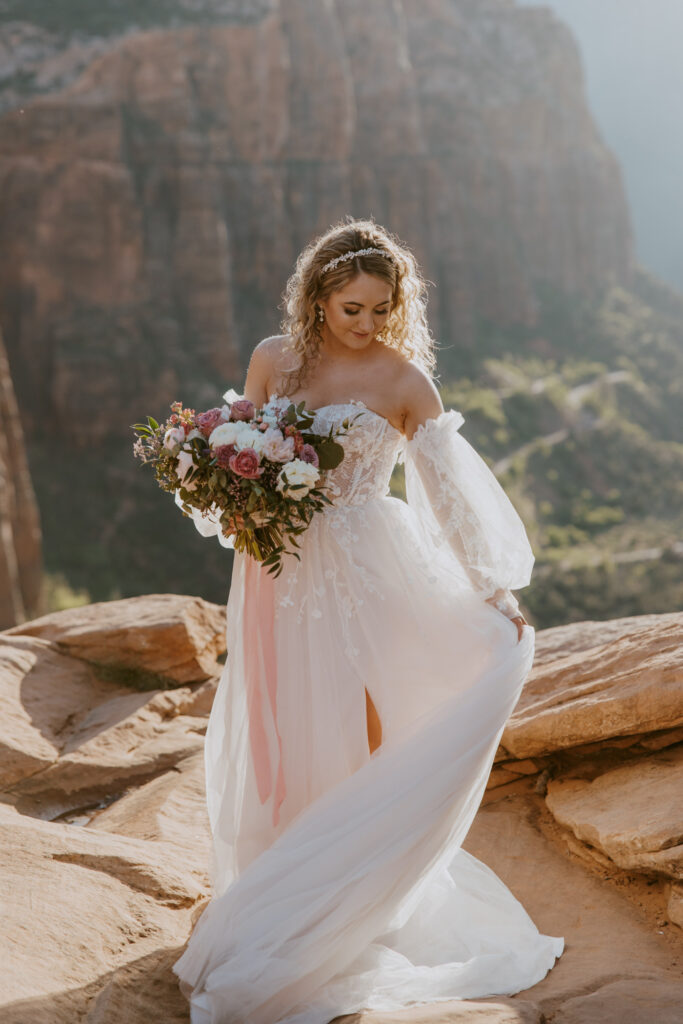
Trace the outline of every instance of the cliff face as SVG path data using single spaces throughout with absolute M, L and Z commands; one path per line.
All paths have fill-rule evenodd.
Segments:
M 13 107 L 0 120 L 0 315 L 26 428 L 35 436 L 48 409 L 51 429 L 77 446 L 124 433 L 146 410 L 158 413 L 180 393 L 198 404 L 216 400 L 216 381 L 238 382 L 255 341 L 278 328 L 280 294 L 301 245 L 345 212 L 373 216 L 413 247 L 433 288 L 429 312 L 433 333 L 442 345 L 471 345 L 479 318 L 506 325 L 535 323 L 538 289 L 544 282 L 581 297 L 612 281 L 628 285 L 633 268 L 630 229 L 618 168 L 598 136 L 586 108 L 577 53 L 568 32 L 547 12 L 496 0 L 374 0 L 371 9 L 357 1 L 280 0 L 221 21 L 219 4 L 202 27 L 170 27 L 88 41 L 88 61 L 71 40 L 58 69 L 54 38 L 32 72 L 49 92 L 22 98 L 15 81 Z
M 41 535 L 38 511 L 26 459 L 23 436 L 3 342 L 0 335 L 0 629 L 7 628 L 38 612 L 40 599 L 42 562 L 41 555 Z

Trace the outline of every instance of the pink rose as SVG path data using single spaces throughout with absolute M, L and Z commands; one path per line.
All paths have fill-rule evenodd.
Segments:
M 230 464 L 230 460 L 236 451 L 236 446 L 233 444 L 228 444 L 224 445 L 221 445 L 214 449 L 217 464 L 222 468 L 226 469 L 231 468 Z
M 253 479 L 259 476 L 264 472 L 264 468 L 259 466 L 259 457 L 256 451 L 252 448 L 245 448 L 230 457 L 229 462 L 229 468 L 239 475 L 246 478 Z
M 220 418 L 221 410 L 217 406 L 204 412 L 197 413 L 195 417 L 195 425 L 205 436 L 209 435 L 214 427 L 221 421 Z
M 235 400 L 231 405 L 231 418 L 234 420 L 249 420 L 253 419 L 255 410 L 254 403 L 246 399 Z
M 222 410 L 216 407 L 204 412 L 197 414 L 195 418 L 196 425 L 203 435 L 207 438 L 222 419 Z
M 308 443 L 304 443 L 299 451 L 298 456 L 304 462 L 309 463 L 317 467 L 319 466 L 319 457 L 314 447 Z

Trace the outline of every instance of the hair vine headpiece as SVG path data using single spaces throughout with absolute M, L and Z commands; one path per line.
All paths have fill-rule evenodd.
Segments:
M 371 247 L 356 250 L 348 251 L 339 256 L 331 260 L 323 266 L 320 272 L 321 275 L 334 267 L 339 263 L 347 260 L 359 255 L 374 253 L 380 254 L 384 256 L 393 263 L 393 257 L 389 253 L 382 249 Z

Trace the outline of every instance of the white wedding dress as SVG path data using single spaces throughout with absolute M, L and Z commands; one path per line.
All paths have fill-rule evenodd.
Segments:
M 247 555 L 236 552 L 227 607 L 227 657 L 208 724 L 205 749 L 206 794 L 213 839 L 212 895 L 174 969 L 190 1005 L 192 1024 L 326 1024 L 336 1016 L 366 1009 L 392 1010 L 417 1003 L 515 993 L 538 983 L 563 951 L 563 938 L 541 935 L 523 907 L 494 873 L 460 847 L 482 798 L 499 739 L 533 663 L 535 633 L 527 624 L 519 641 L 516 625 L 484 599 L 499 589 L 527 586 L 534 559 L 522 522 L 488 466 L 459 433 L 463 416 L 452 409 L 421 425 L 409 441 L 383 417 L 358 400 L 319 407 L 313 428 L 325 430 L 348 417 L 357 417 L 344 438 L 345 458 L 328 476 L 335 505 L 318 514 L 301 538 L 300 561 L 288 555 L 276 580 Z M 369 755 L 365 687 L 377 710 L 383 732 L 381 746 Z M 397 459 L 405 464 L 407 502 L 389 495 L 389 480 Z M 230 547 L 215 523 L 193 513 L 196 528 Z

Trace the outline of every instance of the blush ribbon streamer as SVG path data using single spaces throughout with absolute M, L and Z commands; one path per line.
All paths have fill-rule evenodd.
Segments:
M 277 666 L 274 631 L 274 579 L 254 557 L 245 554 L 245 602 L 243 624 L 243 644 L 250 741 L 258 792 L 263 805 L 273 792 L 272 822 L 275 827 L 279 821 L 279 810 L 286 793 L 282 761 L 282 744 L 277 722 Z M 269 731 L 276 736 L 277 749 L 273 749 L 266 726 L 266 714 L 271 718 L 273 728 Z

